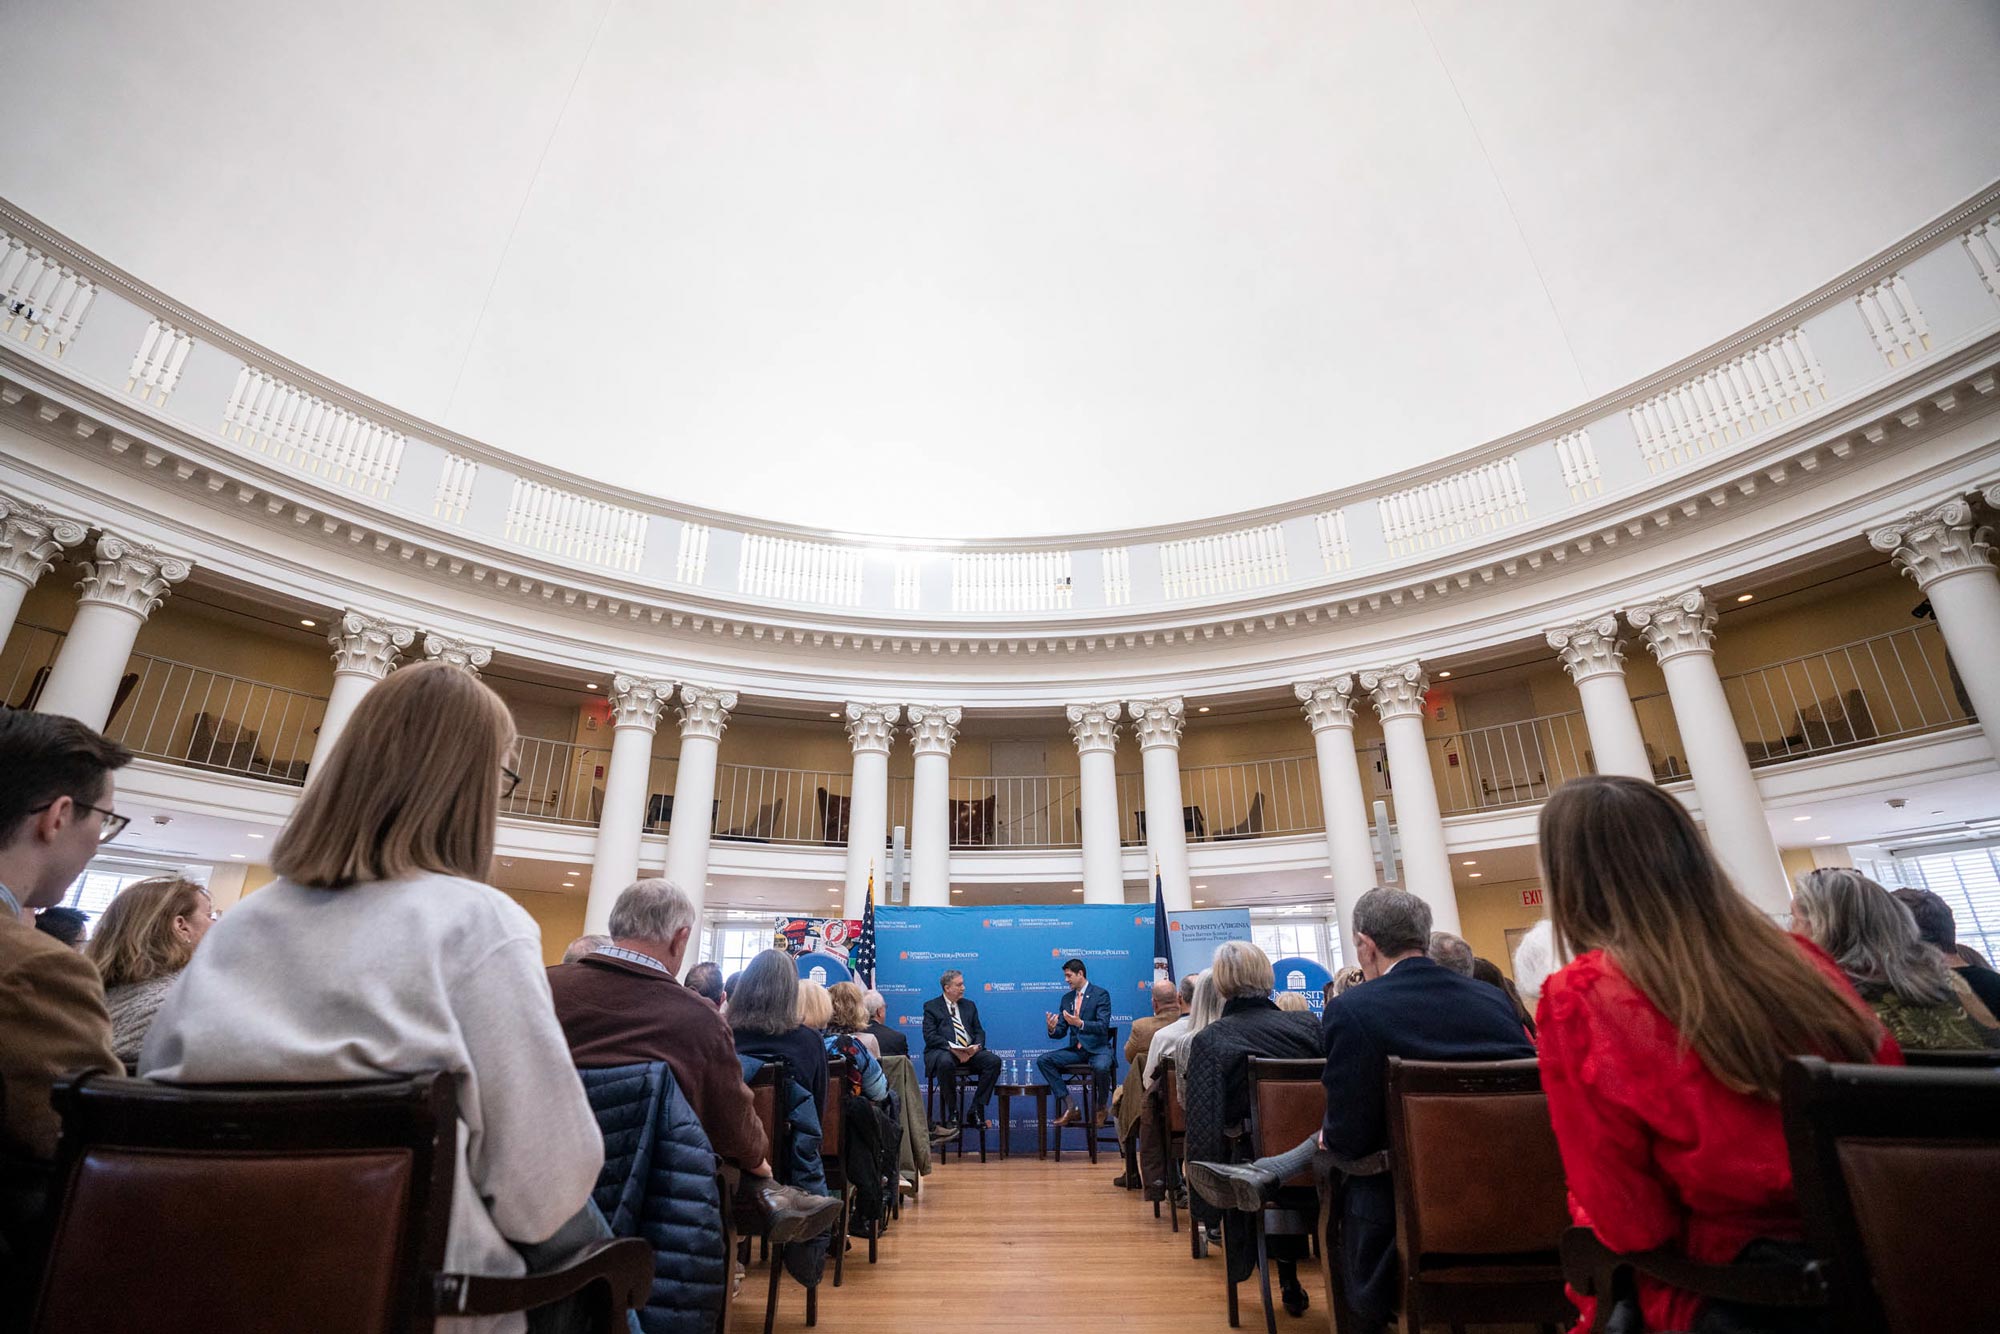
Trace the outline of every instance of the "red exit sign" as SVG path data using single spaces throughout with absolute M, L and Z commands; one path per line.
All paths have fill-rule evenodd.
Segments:
M 1543 891 L 1540 887 L 1521 890 L 1521 901 L 1523 907 L 1540 907 L 1543 902 Z

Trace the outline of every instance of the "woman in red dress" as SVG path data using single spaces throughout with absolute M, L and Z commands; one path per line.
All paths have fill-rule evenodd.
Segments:
M 1773 925 L 1735 890 L 1680 804 L 1650 782 L 1599 775 L 1569 782 L 1546 803 L 1539 821 L 1540 853 L 1558 950 L 1573 960 L 1546 981 L 1538 1012 L 1540 1067 L 1576 1220 L 1620 1253 L 1672 1247 L 1698 1262 L 1730 1263 L 1754 1240 L 1795 1241 L 1803 1235 L 1778 1103 L 1780 1072 L 1787 1057 L 1810 1054 L 1836 1061 L 1902 1063 L 1899 1049 L 1828 958 L 1812 944 Z M 1640 1278 L 1638 1296 L 1645 1327 L 1656 1330 L 1701 1329 L 1702 1300 L 1693 1294 Z M 1593 1315 L 1589 1299 L 1578 1299 L 1584 1331 Z

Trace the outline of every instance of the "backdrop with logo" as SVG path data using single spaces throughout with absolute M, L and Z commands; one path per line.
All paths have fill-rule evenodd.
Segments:
M 1170 912 L 1169 930 L 1176 979 L 1210 968 L 1215 948 L 1229 940 L 1252 940 L 1249 909 L 1241 908 Z
M 1084 960 L 1091 981 L 1108 989 L 1112 999 L 1112 1023 L 1118 1028 L 1117 1079 L 1123 1076 L 1122 1046 L 1136 1017 L 1150 1014 L 1154 919 L 1151 905 L 1024 905 L 1010 909 L 883 907 L 876 908 L 877 988 L 885 998 L 888 1021 L 909 1037 L 913 1057 L 921 1061 L 923 1003 L 939 994 L 939 977 L 947 968 L 961 971 L 987 1033 L 987 1047 L 1004 1062 L 1003 1083 L 1040 1082 L 1031 1065 L 1033 1057 L 1059 1044 L 1048 1037 L 1044 1014 L 1058 1009 L 1065 985 L 1061 965 L 1072 956 Z M 1015 1149 L 1032 1152 L 1036 1110 L 1031 1100 L 1016 1100 L 1009 1110 Z M 997 1099 L 988 1115 L 998 1116 Z
M 1310 1011 L 1316 1016 L 1323 1016 L 1325 995 L 1324 990 L 1331 980 L 1331 973 L 1325 966 L 1313 960 L 1301 957 L 1288 957 L 1273 961 L 1277 992 L 1292 991 L 1305 995 Z

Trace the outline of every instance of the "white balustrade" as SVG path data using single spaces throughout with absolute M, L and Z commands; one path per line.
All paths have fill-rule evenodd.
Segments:
M 1122 606 L 1130 604 L 1132 593 L 1129 547 L 1104 548 L 1101 552 L 1103 598 L 1106 606 Z
M 136 392 L 142 401 L 164 402 L 178 382 L 182 368 L 194 344 L 190 335 L 156 319 L 149 324 L 129 370 L 126 392 Z
M 303 785 L 327 698 L 150 655 L 134 654 L 127 669 L 137 679 L 122 697 L 103 733 L 138 754 L 194 768 L 238 773 L 286 784 Z
M 1753 766 L 1961 725 L 1973 719 L 1969 704 L 1953 674 L 1942 633 L 1935 621 L 1930 621 L 1721 678 L 1748 759 Z
M 452 453 L 446 453 L 434 501 L 433 511 L 435 516 L 451 524 L 462 523 L 470 504 L 479 469 L 477 462 Z
M 1890 366 L 1913 360 L 1925 354 L 1930 349 L 1930 335 L 1927 323 L 1903 275 L 1898 272 L 1882 282 L 1864 289 L 1854 298 L 1876 344 Z
M 1324 571 L 1330 574 L 1351 568 L 1353 556 L 1344 510 L 1331 510 L 1314 514 L 1315 527 Z
M 894 559 L 893 588 L 893 607 L 899 611 L 915 611 L 921 608 L 921 577 L 923 558 L 916 554 L 907 553 L 897 555 Z
M 647 517 L 641 513 L 516 477 L 512 489 L 504 533 L 508 539 L 551 554 L 623 571 L 636 571 L 644 549 Z
M 676 567 L 677 582 L 690 585 L 701 585 L 705 578 L 710 540 L 710 527 L 704 524 L 688 523 L 681 530 Z
M 1066 610 L 1072 606 L 1072 559 L 1069 551 L 993 552 L 955 553 L 951 556 L 952 609 L 963 612 L 1010 612 Z
M 740 546 L 738 590 L 744 594 L 794 602 L 836 606 L 858 606 L 862 600 L 864 551 L 860 548 L 748 533 Z
M 1601 468 L 1587 429 L 1579 429 L 1556 438 L 1553 443 L 1565 483 L 1573 502 L 1580 502 L 1602 492 Z
M 611 751 L 607 746 L 588 746 L 551 739 L 524 736 L 518 739 L 516 756 L 510 766 L 521 777 L 516 787 L 499 805 L 502 816 L 584 826 L 596 826 L 602 806 Z
M 1511 456 L 1378 498 L 1377 503 L 1385 538 L 1392 553 L 1403 554 L 1452 542 L 1518 522 L 1527 516 L 1527 497 L 1516 456 Z
M 369 420 L 277 378 L 246 366 L 240 370 L 223 417 L 222 436 L 305 472 L 372 496 L 386 495 L 398 474 L 406 441 L 403 434 Z
M 1802 412 L 1825 397 L 1825 374 L 1802 332 L 1795 329 L 1628 410 L 1643 458 L 1653 474 L 1672 470 L 1708 452 L 1739 441 L 1775 422 Z
M 95 284 L 20 239 L 0 233 L 0 328 L 0 335 L 16 333 L 23 342 L 40 333 L 33 346 L 44 351 L 53 340 L 57 357 L 61 357 L 77 332 L 95 294 Z
M 1282 526 L 1274 523 L 1227 532 L 1161 543 L 1158 548 L 1164 593 L 1170 601 L 1245 590 L 1285 582 L 1289 576 Z
M 1962 242 L 1988 290 L 1996 299 L 2000 299 L 2000 215 L 1995 215 L 1972 229 L 1962 238 Z

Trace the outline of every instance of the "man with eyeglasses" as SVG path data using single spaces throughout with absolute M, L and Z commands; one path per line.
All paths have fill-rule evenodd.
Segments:
M 99 976 L 88 960 L 32 926 L 35 910 L 57 904 L 103 842 L 115 836 L 129 822 L 113 810 L 113 772 L 131 761 L 131 752 L 71 718 L 0 708 L 0 1082 L 4 1082 L 4 1105 L 0 1105 L 0 1328 L 26 1307 L 29 1281 L 17 1258 L 34 1252 L 28 1230 L 36 1218 L 61 1123 L 49 1103 L 53 1080 L 78 1071 L 122 1071 L 112 1047 L 110 1022 Z

